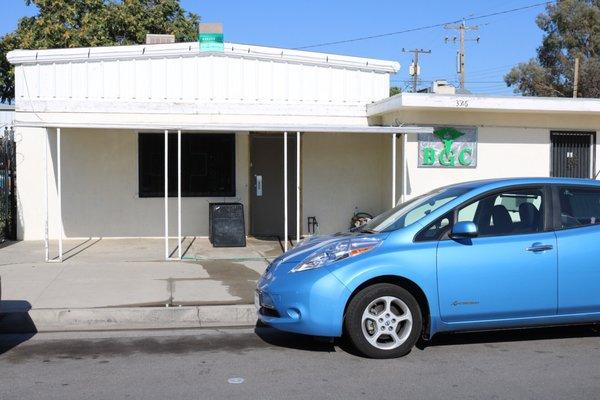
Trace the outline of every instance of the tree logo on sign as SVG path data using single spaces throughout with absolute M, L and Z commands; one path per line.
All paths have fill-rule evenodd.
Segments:
M 458 138 L 465 134 L 452 127 L 446 127 L 434 131 L 434 135 L 439 138 L 443 144 L 443 148 L 439 152 L 433 147 L 427 147 L 423 148 L 423 165 L 428 166 L 433 166 L 437 160 L 442 167 L 455 167 L 457 162 L 461 166 L 469 166 L 472 162 L 473 149 L 469 147 L 465 147 L 457 151 L 454 148 L 454 144 Z

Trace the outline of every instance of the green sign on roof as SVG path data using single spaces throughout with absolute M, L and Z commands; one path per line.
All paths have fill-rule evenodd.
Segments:
M 200 51 L 203 52 L 217 51 L 220 52 L 224 51 L 224 37 L 223 33 L 199 33 L 198 38 L 200 45 Z

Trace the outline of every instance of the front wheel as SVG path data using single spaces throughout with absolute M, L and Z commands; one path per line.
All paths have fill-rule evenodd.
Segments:
M 344 323 L 347 336 L 354 347 L 361 353 L 368 357 L 375 358 L 392 358 L 404 356 L 410 351 L 417 341 L 422 331 L 422 317 L 419 305 L 415 298 L 408 291 L 401 287 L 393 284 L 382 283 L 370 286 L 362 290 L 353 298 L 348 306 Z

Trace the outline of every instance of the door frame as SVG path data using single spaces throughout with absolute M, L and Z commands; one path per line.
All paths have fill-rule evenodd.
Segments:
M 248 208 L 248 235 L 253 237 L 253 212 L 252 214 L 253 200 L 252 191 L 254 190 L 253 161 L 252 157 L 253 151 L 253 137 L 281 137 L 283 142 L 283 137 L 284 131 L 280 132 L 249 132 L 248 137 L 248 171 L 248 186 L 247 190 Z M 297 207 L 299 207 L 300 213 L 299 223 L 300 227 L 299 231 L 302 238 L 303 236 L 303 190 L 304 184 L 303 161 L 302 153 L 303 155 L 304 140 L 301 140 L 300 143 L 300 151 L 299 164 L 300 168 L 299 181 L 297 180 L 296 185 L 300 185 L 300 195 L 297 201 Z M 296 132 L 288 132 L 288 140 L 290 140 L 290 134 L 293 134 L 293 140 L 297 140 L 296 136 Z M 292 232 L 287 233 L 292 237 L 296 236 L 296 231 Z M 301 131 L 299 136 L 303 139 L 306 138 Z M 288 192 L 288 199 L 291 193 L 295 196 L 295 191 L 293 192 Z M 296 170 L 294 167 L 294 176 L 296 176 Z M 288 224 L 291 217 L 288 214 Z M 288 167 L 288 175 L 289 177 L 290 171 Z M 293 217 L 295 220 L 296 216 L 294 213 Z M 298 241 L 301 239 L 297 238 L 295 239 Z M 288 156 L 290 153 L 288 149 Z

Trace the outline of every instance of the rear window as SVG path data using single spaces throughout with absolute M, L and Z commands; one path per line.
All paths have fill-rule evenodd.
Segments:
M 560 187 L 559 190 L 561 227 L 564 229 L 585 226 L 600 224 L 600 188 L 574 187 Z

